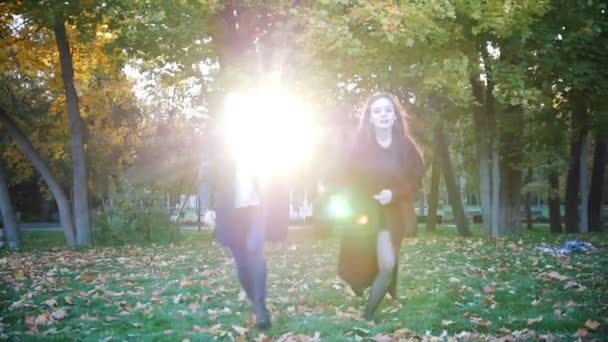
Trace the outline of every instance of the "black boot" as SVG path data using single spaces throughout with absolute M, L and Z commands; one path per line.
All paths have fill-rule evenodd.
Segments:
M 372 321 L 374 318 L 374 314 L 379 305 L 384 298 L 390 285 L 392 278 L 393 270 L 382 270 L 378 272 L 378 273 L 370 291 L 369 298 L 364 311 L 363 316 L 365 320 Z
M 253 310 L 256 317 L 256 327 L 260 329 L 268 329 L 271 325 L 271 321 L 270 314 L 266 306 L 264 298 L 260 298 L 253 301 Z

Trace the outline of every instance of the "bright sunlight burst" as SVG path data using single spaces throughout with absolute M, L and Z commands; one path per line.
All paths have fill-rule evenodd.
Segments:
M 318 140 L 318 129 L 314 115 L 300 99 L 279 89 L 270 88 L 258 90 L 250 93 L 231 93 L 226 98 L 224 120 L 223 124 L 225 137 L 234 156 L 246 163 L 263 179 L 268 179 L 272 177 L 294 172 L 309 159 Z

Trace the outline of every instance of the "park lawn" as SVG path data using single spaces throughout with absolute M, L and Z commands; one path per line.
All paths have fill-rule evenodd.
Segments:
M 552 236 L 543 228 L 538 227 L 520 237 L 496 240 L 482 237 L 477 228 L 475 238 L 458 238 L 452 228 L 441 227 L 438 232 L 421 232 L 418 238 L 405 240 L 401 256 L 398 300 L 385 300 L 379 311 L 377 324 L 365 322 L 359 319 L 365 300 L 357 297 L 336 276 L 336 259 L 339 243 L 338 238 L 315 239 L 307 229 L 292 231 L 289 242 L 268 246 L 270 309 L 274 319 L 272 329 L 263 333 L 253 328 L 248 305 L 238 286 L 232 262 L 228 254 L 216 245 L 210 232 L 183 232 L 182 242 L 171 245 L 104 247 L 73 251 L 61 248 L 62 232 L 30 232 L 25 235 L 27 246 L 23 252 L 0 252 L 0 340 L 85 340 L 89 341 L 156 340 L 178 341 L 237 340 L 285 341 L 320 340 L 324 341 L 367 340 L 389 341 L 393 338 L 444 336 L 478 340 L 502 337 L 528 339 L 556 338 L 560 340 L 571 340 L 583 336 L 603 340 L 608 338 L 608 233 L 581 236 Z M 592 242 L 595 248 L 587 253 L 579 252 L 568 258 L 560 258 L 534 251 L 534 247 L 542 244 L 557 245 L 572 237 Z

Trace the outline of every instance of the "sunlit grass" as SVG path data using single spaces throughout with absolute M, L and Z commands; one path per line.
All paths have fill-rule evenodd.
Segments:
M 406 240 L 402 249 L 398 300 L 386 300 L 378 311 L 379 324 L 370 324 L 359 319 L 365 299 L 356 297 L 336 276 L 336 258 L 340 242 L 334 234 L 319 241 L 310 229 L 292 230 L 289 242 L 268 246 L 270 306 L 274 319 L 273 326 L 266 334 L 277 338 L 290 332 L 310 336 L 319 335 L 323 341 L 353 340 L 391 333 L 406 328 L 420 334 L 428 332 L 438 337 L 445 329 L 451 336 L 464 331 L 500 336 L 503 332 L 529 329 L 541 334 L 557 334 L 569 340 L 580 329 L 597 338 L 607 338 L 608 288 L 605 269 L 608 264 L 608 238 L 604 233 L 579 236 L 556 236 L 549 233 L 548 228 L 538 227 L 520 237 L 497 239 L 482 238 L 481 227 L 474 226 L 474 238 L 458 238 L 454 229 L 442 226 L 435 232 L 420 231 L 419 238 Z M 153 246 L 105 247 L 79 251 L 62 250 L 62 232 L 29 232 L 25 234 L 26 252 L 1 252 L 0 257 L 0 315 L 4 334 L 12 339 L 89 340 L 183 340 L 231 339 L 238 336 L 240 328 L 249 329 L 247 339 L 256 338 L 260 333 L 250 326 L 249 306 L 240 293 L 232 262 L 228 254 L 216 245 L 211 232 L 185 231 L 180 243 Z M 578 253 L 569 258 L 557 258 L 534 251 L 534 247 L 541 244 L 558 245 L 569 238 L 580 238 L 592 242 L 596 248 L 591 253 Z M 34 334 L 31 320 L 63 309 L 67 317 L 38 325 Z M 589 321 L 601 324 L 594 330 L 584 325 Z M 44 304 L 48 299 L 55 299 L 57 304 Z

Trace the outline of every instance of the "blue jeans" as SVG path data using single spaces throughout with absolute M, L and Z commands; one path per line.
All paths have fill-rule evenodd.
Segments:
M 235 245 L 231 246 L 231 251 L 236 264 L 237 272 L 239 281 L 251 301 L 266 299 L 266 286 L 267 270 L 266 261 L 263 253 L 263 249 L 265 238 L 265 230 L 262 209 L 259 207 L 248 207 L 235 209 L 241 211 L 246 211 L 247 221 L 246 234 L 244 243 L 239 246 Z

